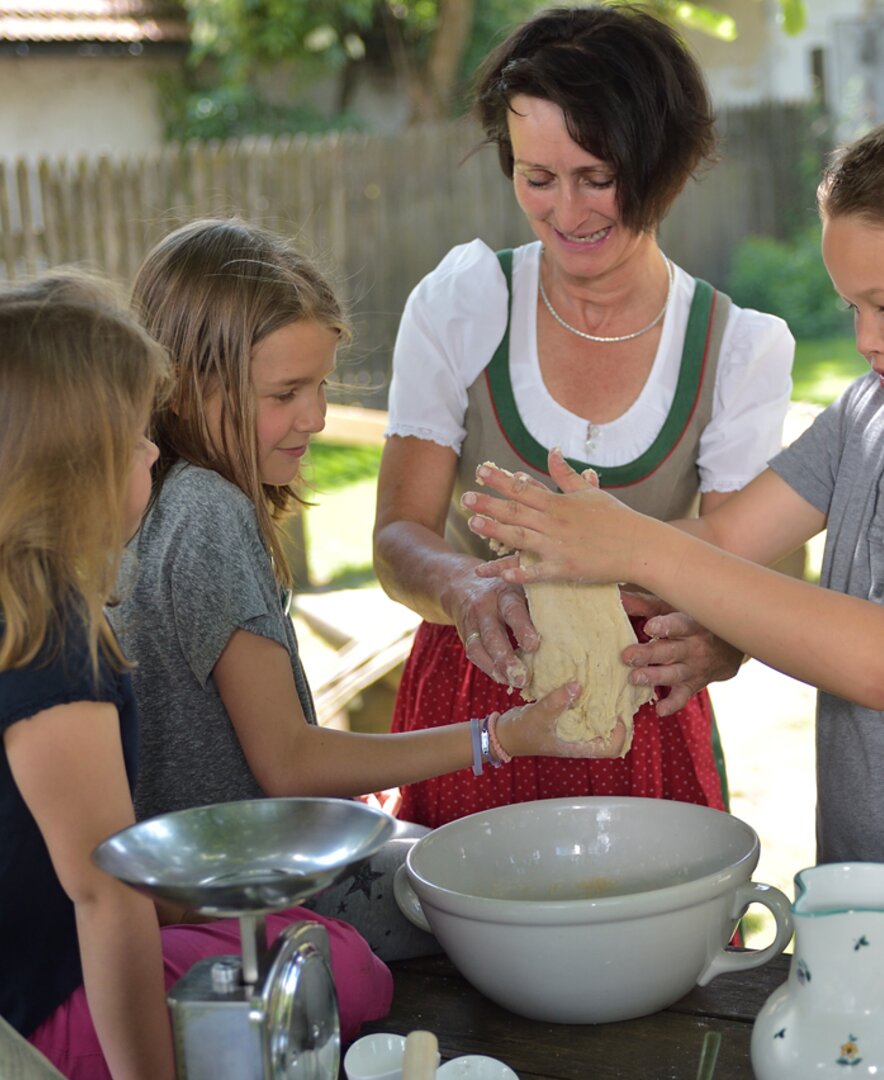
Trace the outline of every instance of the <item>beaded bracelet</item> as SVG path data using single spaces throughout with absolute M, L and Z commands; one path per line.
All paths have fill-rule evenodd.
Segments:
M 482 722 L 479 718 L 473 718 L 470 722 L 471 730 L 472 752 L 472 771 L 475 776 L 481 776 L 484 766 L 483 762 L 484 756 L 482 752 L 482 731 L 480 726 Z
M 492 763 L 498 766 L 509 763 L 512 759 L 511 755 L 506 752 L 502 746 L 497 735 L 496 726 L 500 714 L 495 712 L 490 715 L 485 722 L 484 726 L 487 731 L 492 751 L 498 761 Z

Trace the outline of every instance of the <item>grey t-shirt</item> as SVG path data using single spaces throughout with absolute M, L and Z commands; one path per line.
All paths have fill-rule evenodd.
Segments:
M 772 460 L 771 467 L 800 495 L 827 516 L 827 534 L 820 584 L 828 588 L 878 603 L 884 602 L 884 386 L 873 372 L 855 381 L 838 401 L 825 410 L 798 440 Z M 884 861 L 884 714 L 820 691 L 817 712 L 817 861 Z
M 255 509 L 244 493 L 214 472 L 181 463 L 171 471 L 130 552 L 120 580 L 121 603 L 111 617 L 127 655 L 138 663 L 133 675 L 140 719 L 138 776 L 134 802 L 138 818 L 199 805 L 259 797 L 264 794 L 250 770 L 210 673 L 234 631 L 241 628 L 278 642 L 288 650 L 299 698 L 308 722 L 316 723 L 312 699 L 300 661 L 294 630 L 259 532 Z M 434 937 L 416 928 L 400 913 L 391 884 L 411 845 L 427 831 L 423 827 L 398 822 L 395 836 L 352 876 L 307 902 L 318 913 L 350 921 L 385 962 L 440 952 Z
M 254 506 L 242 491 L 215 472 L 182 463 L 173 467 L 131 548 L 135 565 L 124 564 L 120 585 L 123 600 L 110 617 L 127 655 L 138 663 L 133 676 L 140 717 L 138 779 L 134 798 L 138 818 L 209 803 L 259 797 L 264 795 L 248 765 L 210 673 L 235 630 L 242 629 L 276 641 L 288 650 L 299 697 L 308 722 L 315 723 L 314 707 L 298 653 L 296 637 L 259 531 Z

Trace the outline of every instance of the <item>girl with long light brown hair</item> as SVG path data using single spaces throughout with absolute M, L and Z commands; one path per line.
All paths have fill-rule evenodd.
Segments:
M 149 252 L 135 280 L 134 299 L 146 327 L 169 351 L 177 374 L 173 394 L 154 422 L 160 457 L 157 493 L 137 540 L 138 582 L 119 607 L 116 625 L 126 646 L 141 661 L 135 682 L 143 718 L 136 809 L 140 816 L 231 799 L 267 796 L 359 796 L 467 766 L 483 771 L 524 753 L 573 756 L 618 752 L 616 742 L 563 743 L 554 735 L 555 718 L 573 699 L 575 687 L 562 687 L 535 705 L 441 729 L 393 736 L 339 731 L 318 726 L 284 594 L 291 581 L 274 519 L 295 501 L 304 453 L 325 422 L 325 387 L 335 368 L 337 348 L 348 336 L 346 317 L 325 277 L 284 239 L 239 221 L 204 220 L 184 225 Z M 399 914 L 392 899 L 390 869 L 406 846 L 404 832 L 358 879 L 315 903 L 353 922 L 385 960 L 438 948 Z

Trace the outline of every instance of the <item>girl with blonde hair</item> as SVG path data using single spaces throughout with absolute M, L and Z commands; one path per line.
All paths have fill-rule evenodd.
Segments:
M 267 796 L 359 796 L 470 765 L 480 772 L 522 754 L 580 755 L 618 752 L 618 743 L 563 744 L 554 736 L 554 720 L 573 698 L 575 687 L 562 687 L 535 705 L 452 727 L 393 736 L 345 732 L 319 727 L 283 591 L 292 583 L 274 521 L 294 504 L 304 453 L 325 422 L 325 387 L 334 370 L 337 348 L 349 336 L 344 312 L 322 275 L 283 239 L 240 222 L 208 220 L 188 224 L 165 238 L 148 254 L 135 280 L 134 299 L 146 327 L 169 351 L 177 372 L 173 394 L 154 420 L 160 456 L 156 496 L 137 539 L 138 580 L 117 611 L 116 625 L 127 648 L 139 658 L 136 687 L 142 712 L 141 767 L 135 801 L 139 816 L 231 799 Z M 402 860 L 407 840 L 427 831 L 414 825 L 402 831 L 358 878 L 315 900 L 316 909 L 334 911 L 355 924 L 385 960 L 438 949 L 433 940 L 407 923 L 393 901 L 389 872 Z
M 159 926 L 151 902 L 98 870 L 89 857 L 97 842 L 134 820 L 129 787 L 135 772 L 135 708 L 126 661 L 104 615 L 123 543 L 134 530 L 147 501 L 156 449 L 144 434 L 155 391 L 168 374 L 164 352 L 96 284 L 75 278 L 55 277 L 0 293 L 0 464 L 4 488 L 0 504 L 0 892 L 0 945 L 4 974 L 0 987 L 0 1014 L 71 1076 L 100 1075 L 101 1052 L 115 1077 L 173 1078 L 172 1045 L 164 1005 Z M 81 981 L 94 1023 L 92 1073 L 75 1061 L 87 1024 L 73 1025 L 65 1045 L 55 1045 Z
M 169 382 L 168 356 L 99 282 L 72 275 L 57 275 L 0 291 L 0 620 L 0 952 L 0 1014 L 72 1080 L 173 1080 L 175 1067 L 163 991 L 201 957 L 237 951 L 237 925 L 231 920 L 198 928 L 160 927 L 152 901 L 102 872 L 90 860 L 99 841 L 135 821 L 131 795 L 137 764 L 137 718 L 129 665 L 105 615 L 124 544 L 135 531 L 148 501 L 157 448 L 145 434 L 156 392 Z M 384 1015 L 391 996 L 390 974 L 349 925 L 321 918 L 328 929 L 345 1033 L 352 1035 L 362 1020 Z

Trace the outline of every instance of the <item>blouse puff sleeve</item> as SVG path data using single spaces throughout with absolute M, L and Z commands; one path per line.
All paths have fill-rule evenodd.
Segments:
M 454 248 L 413 290 L 405 306 L 394 349 L 387 435 L 414 436 L 459 451 L 465 436 L 463 422 L 467 406 L 467 390 L 487 364 L 505 332 L 509 294 L 496 254 L 482 241 L 476 240 Z
M 782 446 L 783 426 L 792 391 L 791 371 L 794 354 L 794 339 L 785 321 L 772 315 L 734 307 L 723 339 L 714 396 L 712 418 L 701 436 L 699 457 L 700 491 L 737 491 L 757 476 Z

